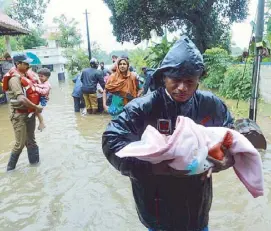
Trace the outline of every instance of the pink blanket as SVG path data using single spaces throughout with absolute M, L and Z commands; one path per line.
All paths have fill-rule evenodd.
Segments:
M 115 154 L 121 158 L 126 157 L 135 157 L 141 160 L 148 161 L 155 165 L 165 160 L 173 160 L 170 164 L 171 167 L 178 170 L 189 170 L 191 171 L 189 175 L 203 173 L 213 166 L 206 158 L 210 149 L 222 141 L 226 133 L 231 132 L 233 139 L 229 151 L 233 154 L 235 161 L 234 169 L 236 174 L 251 194 L 255 197 L 262 196 L 263 194 L 263 181 L 262 164 L 260 154 L 244 136 L 236 131 L 227 128 L 219 127 L 205 127 L 197 124 L 189 118 L 181 116 L 178 116 L 176 124 L 176 128 L 172 136 L 167 136 L 160 134 L 158 130 L 151 126 L 148 126 L 144 132 L 140 141 L 134 142 L 128 145 Z

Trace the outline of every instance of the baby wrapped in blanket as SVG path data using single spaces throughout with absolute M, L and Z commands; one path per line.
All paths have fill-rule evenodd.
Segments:
M 256 197 L 263 195 L 263 181 L 262 164 L 260 154 L 244 136 L 236 131 L 222 127 L 206 127 L 196 124 L 194 121 L 187 117 L 179 116 L 176 122 L 176 128 L 174 132 L 171 136 L 167 136 L 160 134 L 158 130 L 151 126 L 148 125 L 142 136 L 140 141 L 134 142 L 128 145 L 115 154 L 120 157 L 135 157 L 141 160 L 156 164 L 166 160 L 174 160 L 168 165 L 177 170 L 190 170 L 189 175 L 198 174 L 208 171 L 213 165 L 206 159 L 208 155 L 220 160 L 223 160 L 223 154 L 222 147 L 227 148 L 234 157 L 235 163 L 233 167 L 237 175 L 242 182 L 253 196 Z

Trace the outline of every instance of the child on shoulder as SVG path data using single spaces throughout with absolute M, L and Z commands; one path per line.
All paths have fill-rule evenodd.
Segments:
M 51 86 L 48 80 L 51 74 L 50 70 L 47 68 L 42 68 L 38 70 L 39 82 L 38 84 L 35 84 L 35 88 L 36 92 L 40 94 L 40 103 L 42 107 L 45 107 L 47 104 L 48 99 L 51 87 Z M 39 122 L 38 130 L 42 131 L 45 127 L 45 125 L 43 117 L 41 113 L 37 113 L 37 115 Z

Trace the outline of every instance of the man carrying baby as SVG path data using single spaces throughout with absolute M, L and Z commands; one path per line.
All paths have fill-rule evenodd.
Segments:
M 230 154 L 225 151 L 224 159 L 220 161 L 209 159 L 214 164 L 213 168 L 202 174 L 187 176 L 188 171 L 178 171 L 168 167 L 169 161 L 165 161 L 158 164 L 152 164 L 132 157 L 120 158 L 115 155 L 121 149 L 132 142 L 139 141 L 148 124 L 154 127 L 161 133 L 167 135 L 172 135 L 175 127 L 177 116 L 189 117 L 197 123 L 209 127 L 233 127 L 233 119 L 225 104 L 217 97 L 211 93 L 198 90 L 199 82 L 204 73 L 204 65 L 202 56 L 191 40 L 183 36 L 169 51 L 161 65 L 155 72 L 153 76 L 157 90 L 143 97 L 135 99 L 124 107 L 124 111 L 116 118 L 111 121 L 103 135 L 103 151 L 108 161 L 124 175 L 130 177 L 138 215 L 143 225 L 151 231 L 207 231 L 212 200 L 212 180 L 211 173 L 221 171 L 233 166 L 234 161 Z

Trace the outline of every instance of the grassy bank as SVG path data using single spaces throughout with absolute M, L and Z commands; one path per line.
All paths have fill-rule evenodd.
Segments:
M 239 103 L 238 104 L 237 100 L 227 99 L 223 99 L 223 97 L 221 97 L 234 115 L 236 119 L 241 118 L 245 118 L 249 116 L 249 102 L 243 101 L 239 101 Z M 258 105 L 257 115 L 260 117 L 265 117 L 269 119 L 271 119 L 271 104 L 268 104 L 263 101 L 264 100 L 259 100 Z
M 271 143 L 271 104 L 265 103 L 261 98 L 258 103 L 257 122 L 257 123 L 266 137 L 269 143 Z M 245 101 L 241 100 L 239 101 L 230 99 L 226 99 L 220 96 L 216 91 L 211 91 L 223 100 L 236 119 L 244 118 L 248 118 L 249 116 L 249 101 Z M 200 89 L 204 90 L 208 90 L 209 89 L 204 89 L 201 85 Z

